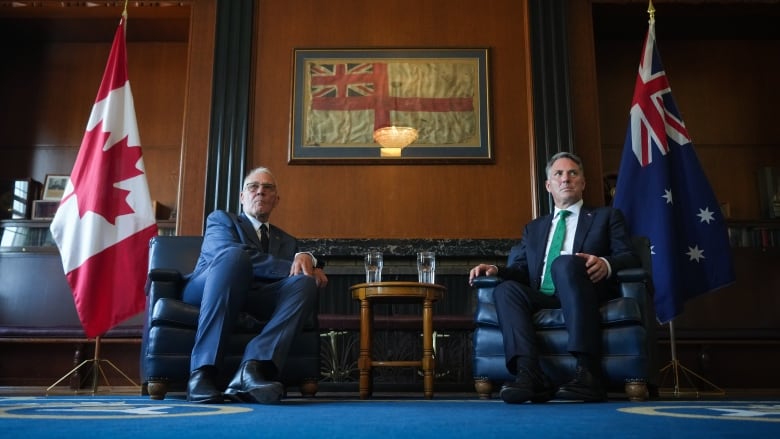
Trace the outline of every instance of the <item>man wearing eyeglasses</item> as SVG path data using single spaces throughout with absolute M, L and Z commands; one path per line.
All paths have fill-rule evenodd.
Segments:
M 295 335 L 300 332 L 305 319 L 313 310 L 317 301 L 317 289 L 328 284 L 322 261 L 310 253 L 300 252 L 296 238 L 268 222 L 280 199 L 274 176 L 268 168 L 259 167 L 250 171 L 245 178 L 240 200 L 244 211 L 239 215 L 219 210 L 208 215 L 201 252 L 195 270 L 189 277 L 183 293 L 183 301 L 200 307 L 199 323 L 191 356 L 191 370 L 187 391 L 187 401 L 199 403 L 221 403 L 226 398 L 240 402 L 277 403 L 284 392 L 283 385 L 275 380 L 282 369 Z M 216 380 L 234 324 L 242 311 L 268 322 L 261 332 L 246 345 L 241 365 L 224 393 L 217 388 Z

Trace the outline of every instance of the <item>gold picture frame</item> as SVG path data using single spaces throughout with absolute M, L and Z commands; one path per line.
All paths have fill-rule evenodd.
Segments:
M 366 164 L 421 163 L 433 164 L 454 162 L 468 164 L 493 162 L 490 129 L 488 70 L 488 48 L 473 49 L 294 49 L 292 113 L 289 159 L 290 164 Z M 417 139 L 395 156 L 385 155 L 373 136 L 377 129 L 391 126 L 413 127 L 418 133 Z

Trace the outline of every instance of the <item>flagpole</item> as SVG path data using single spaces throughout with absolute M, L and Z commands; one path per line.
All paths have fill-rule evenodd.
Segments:
M 647 11 L 649 15 L 651 23 L 652 22 L 654 22 L 655 18 L 655 9 L 653 5 L 652 0 L 649 0 L 648 8 Z
M 673 319 L 668 323 L 670 339 L 671 360 L 667 365 L 660 369 L 661 379 L 659 386 L 659 392 L 666 380 L 667 376 L 671 373 L 673 377 L 673 391 L 672 396 L 677 397 L 691 395 L 698 397 L 705 394 L 707 395 L 724 396 L 725 392 L 724 390 L 690 369 L 681 364 L 677 357 L 676 339 Z M 707 385 L 713 390 L 709 392 L 700 392 L 696 386 L 692 377 Z M 685 378 L 687 383 L 693 391 L 682 392 L 680 385 L 680 374 Z
M 99 376 L 103 378 L 107 385 L 111 387 L 110 383 L 100 363 L 105 363 L 110 366 L 136 388 L 140 390 L 140 386 L 125 373 L 113 363 L 109 360 L 100 358 L 101 336 L 95 337 L 95 346 L 93 358 L 85 360 L 80 363 L 46 389 L 46 394 L 63 381 L 75 374 L 84 366 L 91 363 L 92 383 L 91 391 L 93 396 L 97 393 L 99 385 Z

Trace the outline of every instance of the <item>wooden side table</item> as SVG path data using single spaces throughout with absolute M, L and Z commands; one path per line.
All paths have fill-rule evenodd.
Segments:
M 359 387 L 360 399 L 368 399 L 372 393 L 373 384 L 372 367 L 421 367 L 424 378 L 424 397 L 430 400 L 433 396 L 433 388 L 435 361 L 433 354 L 433 303 L 443 298 L 446 288 L 440 285 L 411 282 L 380 282 L 358 284 L 351 287 L 352 298 L 360 301 L 360 351 L 358 366 L 360 373 Z M 422 303 L 423 337 L 423 346 L 422 359 L 418 361 L 375 361 L 371 358 L 373 330 L 373 307 L 375 303 Z

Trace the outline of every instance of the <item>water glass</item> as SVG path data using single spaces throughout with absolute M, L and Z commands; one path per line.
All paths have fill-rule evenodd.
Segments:
M 383 265 L 383 256 L 382 252 L 378 251 L 371 251 L 366 254 L 364 259 L 366 275 L 366 282 L 369 283 L 377 282 L 381 282 L 381 276 Z
M 435 283 L 435 253 L 430 251 L 426 251 L 417 253 L 418 282 L 423 283 Z

